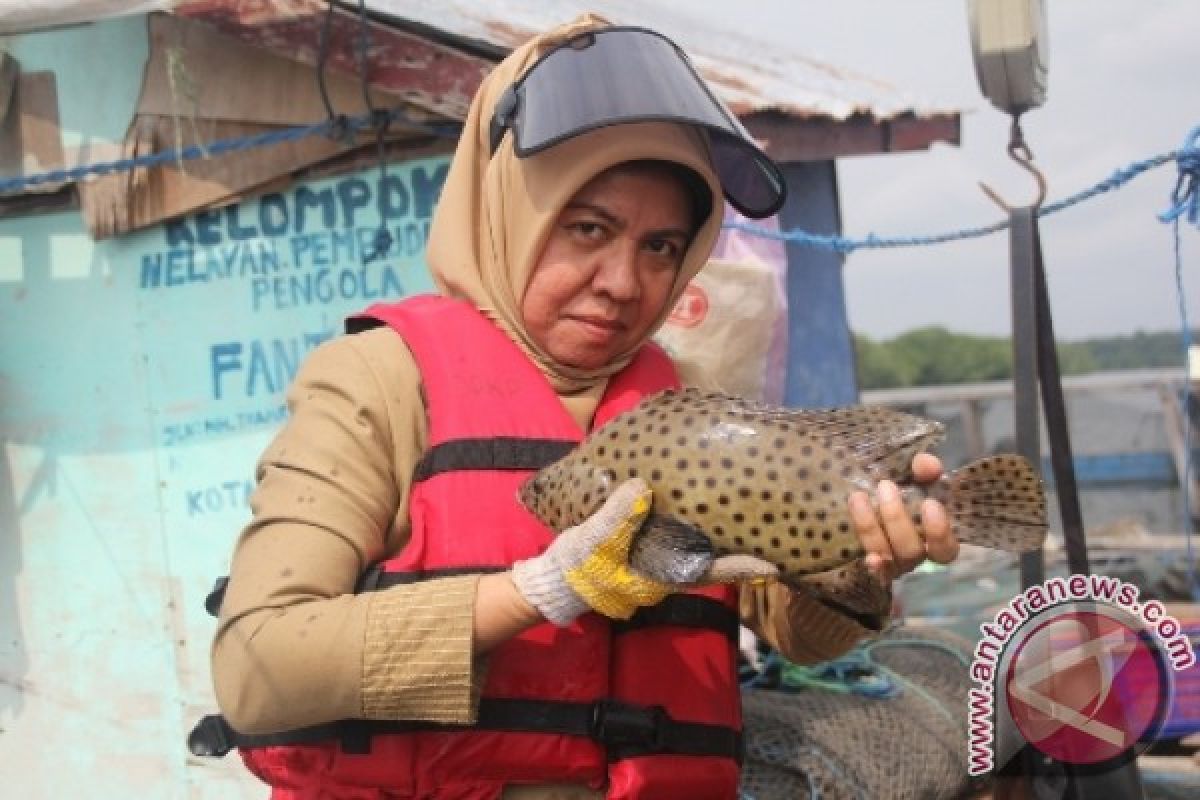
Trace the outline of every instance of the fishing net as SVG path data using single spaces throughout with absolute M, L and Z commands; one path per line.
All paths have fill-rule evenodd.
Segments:
M 743 705 L 746 752 L 741 788 L 743 800 L 899 800 L 967 797 L 981 786 L 966 774 L 968 666 L 972 648 L 969 642 L 953 634 L 932 629 L 897 626 L 839 659 L 813 667 L 800 667 L 769 655 L 762 669 L 743 684 Z

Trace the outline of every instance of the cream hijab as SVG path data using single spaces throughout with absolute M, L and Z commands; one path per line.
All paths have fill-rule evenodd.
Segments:
M 615 125 L 584 133 L 524 159 L 515 157 L 511 135 L 506 135 L 493 157 L 489 150 L 489 124 L 497 98 L 547 50 L 582 31 L 608 26 L 608 21 L 590 13 L 529 41 L 504 59 L 484 80 L 471 105 L 432 222 L 426 255 L 441 293 L 468 300 L 494 321 L 540 368 L 576 420 L 586 430 L 609 377 L 628 365 L 637 347 L 599 369 L 585 370 L 558 363 L 529 337 L 520 314 L 521 299 L 556 217 L 574 194 L 598 174 L 615 165 L 631 160 L 652 159 L 676 162 L 692 169 L 707 181 L 713 196 L 712 210 L 690 245 L 668 300 L 652 330 L 657 330 L 685 287 L 705 263 L 719 234 L 723 205 L 721 185 L 711 165 L 707 137 L 692 127 L 668 123 L 640 123 Z

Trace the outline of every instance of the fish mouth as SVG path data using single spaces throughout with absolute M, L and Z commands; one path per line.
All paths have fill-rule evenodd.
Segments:
M 533 511 L 535 506 L 535 500 L 539 489 L 538 482 L 538 478 L 535 476 L 529 478 L 520 485 L 517 490 L 517 498 L 521 505 L 528 510 Z

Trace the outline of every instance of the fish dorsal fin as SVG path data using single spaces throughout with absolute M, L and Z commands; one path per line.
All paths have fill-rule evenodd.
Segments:
M 938 422 L 880 406 L 854 406 L 820 409 L 795 409 L 778 407 L 734 396 L 690 388 L 660 392 L 644 402 L 643 408 L 653 414 L 669 415 L 674 412 L 687 411 L 749 425 L 757 424 L 793 430 L 809 436 L 829 449 L 847 451 L 871 477 L 905 481 L 911 477 L 911 463 L 914 456 L 929 449 L 944 437 L 944 428 Z

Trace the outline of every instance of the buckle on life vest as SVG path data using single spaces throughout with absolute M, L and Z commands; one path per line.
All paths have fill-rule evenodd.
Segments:
M 234 745 L 229 734 L 233 733 L 221 715 L 207 715 L 198 722 L 190 733 L 187 740 L 189 751 L 194 755 L 200 757 L 222 757 L 230 751 Z
M 592 706 L 591 737 L 609 747 L 635 746 L 653 752 L 661 749 L 664 724 L 667 720 L 667 714 L 662 706 L 639 706 L 605 698 Z

